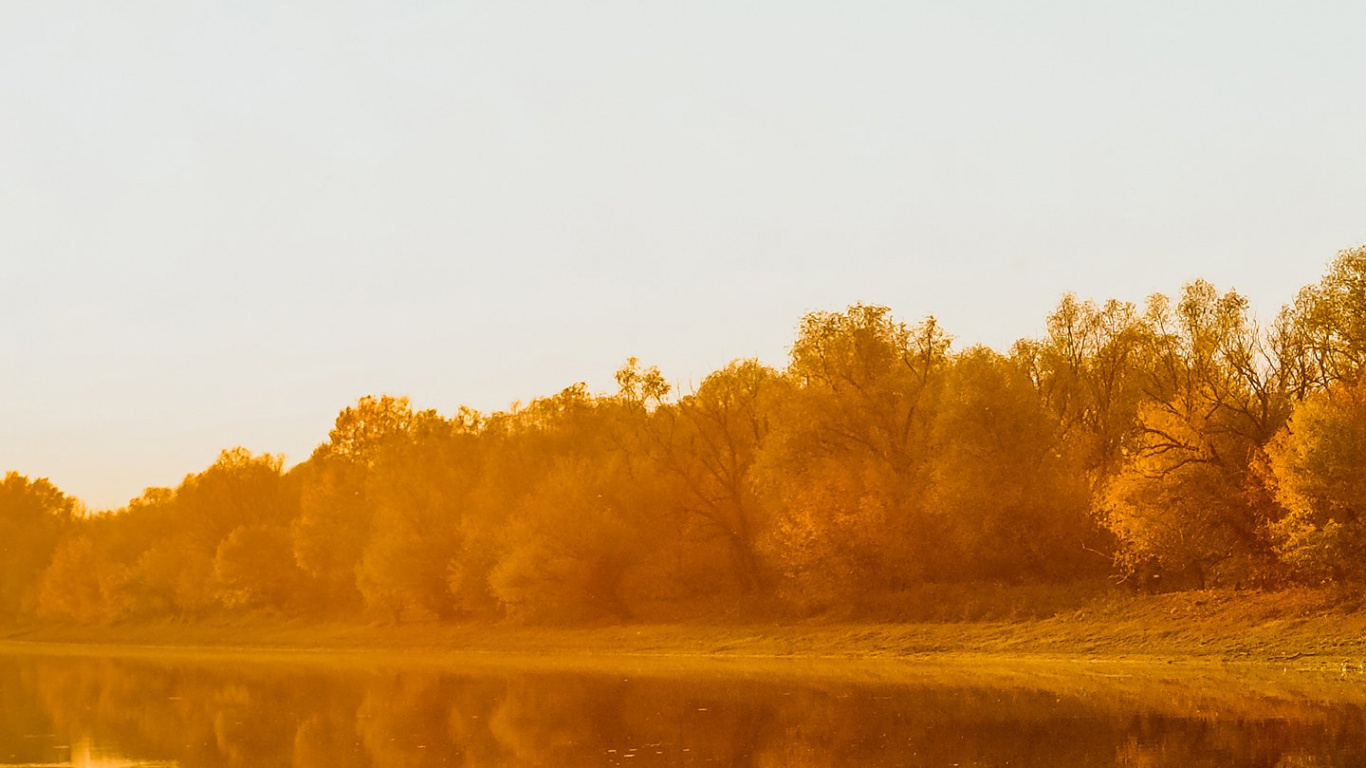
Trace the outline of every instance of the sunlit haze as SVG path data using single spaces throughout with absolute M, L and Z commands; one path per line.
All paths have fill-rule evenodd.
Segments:
M 1062 293 L 1133 300 L 1201 278 L 1246 294 L 1263 320 L 1319 276 L 1338 251 L 1366 244 L 1366 58 L 1360 53 L 1366 6 L 1358 3 L 774 2 L 679 3 L 77 2 L 7 2 L 0 28 L 0 328 L 0 469 L 48 479 L 94 508 L 117 507 L 149 485 L 174 485 L 232 445 L 305 459 L 344 407 L 366 393 L 408 394 L 417 408 L 498 410 L 581 381 L 602 392 L 628 355 L 657 366 L 683 392 L 735 357 L 782 365 L 802 314 L 862 302 L 887 306 L 908 322 L 934 314 L 962 348 L 980 342 L 1004 351 L 1016 338 L 1037 335 Z

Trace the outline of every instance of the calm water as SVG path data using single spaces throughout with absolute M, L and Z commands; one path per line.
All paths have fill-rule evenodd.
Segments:
M 721 667 L 684 674 L 637 668 L 607 673 L 480 671 L 406 667 L 372 668 L 366 663 L 293 665 L 279 662 L 161 662 L 133 659 L 0 655 L 0 765 L 313 767 L 382 766 L 900 766 L 1366 766 L 1365 682 L 1333 681 L 1328 689 L 1270 678 L 1244 686 L 1223 681 L 1122 674 L 985 674 L 891 667 L 866 676 Z

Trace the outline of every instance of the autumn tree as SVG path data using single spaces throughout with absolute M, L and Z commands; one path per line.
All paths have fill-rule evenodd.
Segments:
M 593 400 L 582 382 L 549 396 L 489 415 L 481 432 L 482 468 L 462 525 L 465 532 L 461 557 L 451 565 L 448 583 L 457 606 L 462 610 L 502 611 L 509 605 L 494 586 L 494 573 L 528 542 L 520 541 L 513 531 L 526 524 L 525 508 L 557 456 L 567 455 L 579 445 L 583 430 L 577 426 L 591 418 Z
M 629 385 L 614 397 L 593 397 L 581 385 L 532 404 L 521 412 L 501 419 L 499 429 L 512 431 L 503 449 L 520 453 L 520 473 L 529 482 L 526 493 L 520 495 L 503 532 L 501 550 L 489 579 L 494 593 L 514 614 L 555 618 L 628 615 L 631 611 L 627 582 L 640 589 L 646 581 L 630 577 L 649 562 L 660 543 L 659 523 L 667 518 L 673 502 L 659 492 L 658 478 L 638 452 L 648 405 Z
M 765 585 L 767 575 L 757 545 L 768 523 L 751 474 L 759 453 L 773 427 L 774 411 L 789 385 L 778 372 L 751 359 L 736 361 L 706 377 L 696 391 L 656 411 L 651 422 L 651 454 L 676 489 L 680 515 L 677 545 L 702 549 L 695 557 L 702 563 L 708 563 L 707 551 L 715 541 L 721 543 L 725 559 L 719 564 L 726 572 L 685 576 L 691 584 L 719 578 L 746 593 Z
M 339 414 L 326 442 L 288 473 L 281 458 L 233 448 L 174 488 L 149 489 L 118 512 L 88 516 L 49 483 L 9 473 L 0 484 L 0 621 L 31 609 L 48 618 L 92 622 L 157 617 L 189 620 L 223 610 L 371 611 L 397 619 L 507 614 L 556 619 L 618 617 L 783 596 L 811 610 L 853 604 L 868 593 L 892 593 L 942 581 L 1058 581 L 1086 575 L 1107 554 L 1125 581 L 1182 586 L 1276 582 L 1290 573 L 1306 581 L 1363 581 L 1366 454 L 1366 247 L 1340 253 L 1320 282 L 1303 290 L 1268 326 L 1258 322 L 1244 297 L 1197 280 L 1175 299 L 1152 296 L 1146 306 L 1063 297 L 1039 338 L 1019 341 L 1006 356 L 978 346 L 956 355 L 934 319 L 908 326 L 883 307 L 861 305 L 804 316 L 784 370 L 736 360 L 676 400 L 663 374 L 631 357 L 617 373 L 615 394 L 594 396 L 582 384 L 487 417 L 464 408 L 449 419 L 393 396 L 364 397 Z
M 774 526 L 763 542 L 801 602 L 817 604 L 859 591 L 897 589 L 939 575 L 937 532 L 924 500 L 930 466 L 932 416 L 948 360 L 949 339 L 932 318 L 912 327 L 894 319 L 885 307 L 856 305 L 841 313 L 815 312 L 804 317 L 785 374 L 793 385 L 756 469 L 756 480 L 766 503 L 774 512 Z
M 338 415 L 329 437 L 297 471 L 300 479 L 299 515 L 292 525 L 296 560 L 302 569 L 325 585 L 325 600 L 335 611 L 359 607 L 362 598 L 356 583 L 356 573 L 370 536 L 374 509 L 365 496 L 368 477 L 388 444 L 408 439 L 415 416 L 407 397 L 365 396 Z
M 1046 320 L 1046 333 L 1043 339 L 1018 341 L 1010 356 L 1024 366 L 1045 404 L 1052 411 L 1060 429 L 1059 436 L 1083 463 L 1082 468 L 1093 487 L 1098 487 L 1118 469 L 1125 446 L 1137 431 L 1137 411 L 1145 399 L 1145 386 L 1148 382 L 1149 336 L 1142 317 L 1133 303 L 1110 300 L 1101 305 L 1067 294 Z
M 102 587 L 102 575 L 108 566 L 100 562 L 96 555 L 93 542 L 88 535 L 78 535 L 66 539 L 60 543 L 39 582 L 35 613 L 43 618 L 73 621 L 79 623 L 91 623 L 111 618 L 115 611 L 110 610 L 107 592 Z
M 48 565 L 62 533 L 70 524 L 78 511 L 77 502 L 64 494 L 46 479 L 31 480 L 15 472 L 8 472 L 0 482 L 0 621 L 16 618 L 33 598 L 41 574 Z
M 954 358 L 935 417 L 929 507 L 941 519 L 945 537 L 940 545 L 957 554 L 951 575 L 961 579 L 1017 582 L 1065 580 L 1096 572 L 1103 556 L 1098 529 L 1089 513 L 1089 491 L 1082 458 L 1069 451 L 1062 430 L 1037 393 L 1023 365 L 983 347 L 974 347 Z
M 213 562 L 213 569 L 220 601 L 229 608 L 244 608 L 299 609 L 298 603 L 304 592 L 305 575 L 296 565 L 293 555 L 293 543 L 289 528 L 284 525 L 268 523 L 238 526 L 218 545 Z
M 1254 472 L 1262 447 L 1285 421 L 1291 402 L 1283 386 L 1283 367 L 1250 314 L 1246 300 L 1234 291 L 1220 294 L 1210 284 L 1199 281 L 1187 286 L 1175 308 L 1161 295 L 1151 299 L 1145 319 L 1150 340 L 1147 400 L 1138 412 L 1138 433 L 1130 444 L 1124 467 L 1108 484 L 1100 504 L 1103 520 L 1119 539 L 1118 563 L 1126 574 L 1155 568 L 1170 575 L 1179 574 L 1197 584 L 1264 578 L 1271 556 L 1267 525 L 1274 511 Z
M 191 542 L 192 534 L 182 507 L 178 505 L 175 489 L 150 488 L 117 513 L 100 516 L 91 523 L 96 529 L 91 538 L 97 542 L 106 613 L 112 616 L 191 618 L 208 610 L 214 602 L 212 557 L 205 546 L 196 546 Z
M 175 491 L 174 502 L 191 546 L 212 554 L 230 534 L 241 527 L 269 525 L 288 525 L 296 515 L 296 498 L 287 488 L 283 475 L 283 456 L 267 454 L 254 455 L 246 449 L 240 447 L 222 451 L 216 461 L 200 473 L 188 475 Z
M 1366 374 L 1366 246 L 1341 252 L 1331 264 L 1319 284 L 1303 288 L 1284 316 L 1285 324 L 1304 355 L 1305 374 L 1320 390 L 1336 382 L 1355 382 Z
M 1352 385 L 1336 383 L 1298 405 L 1286 427 L 1267 446 L 1268 462 L 1276 499 L 1287 513 L 1273 526 L 1278 554 L 1301 576 L 1314 580 L 1359 581 L 1366 577 L 1362 554 L 1366 552 L 1366 378 Z
M 466 408 L 450 421 L 429 412 L 415 413 L 407 439 L 392 440 L 380 450 L 366 482 L 365 496 L 373 511 L 372 531 L 357 571 L 358 584 L 367 606 L 397 619 L 410 614 L 451 617 L 460 603 L 452 597 L 452 575 L 461 572 L 473 492 L 478 482 L 481 464 L 479 433 L 482 417 Z

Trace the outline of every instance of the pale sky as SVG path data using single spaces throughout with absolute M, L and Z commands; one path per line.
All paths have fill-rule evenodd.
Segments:
M 236 444 L 302 461 L 324 439 L 337 411 L 366 393 L 408 394 L 418 407 L 500 409 L 582 380 L 602 392 L 627 355 L 655 364 L 685 389 L 732 358 L 753 356 L 781 366 L 801 314 L 861 302 L 886 304 L 907 321 L 934 313 L 963 346 L 1034 336 L 1063 292 L 1136 300 L 1200 277 L 1245 292 L 1268 318 L 1340 250 L 1366 243 L 1366 4 L 1358 2 L 857 2 L 648 2 L 185 2 L 6 0 L 0 16 L 0 469 L 49 479 L 95 508 L 118 507 L 149 485 L 172 485 Z

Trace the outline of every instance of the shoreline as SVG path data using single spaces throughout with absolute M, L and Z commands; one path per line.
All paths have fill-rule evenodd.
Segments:
M 450 663 L 498 659 L 534 665 L 550 660 L 590 666 L 611 662 L 682 664 L 710 662 L 845 664 L 893 662 L 1026 661 L 1088 665 L 1101 663 L 1294 668 L 1298 670 L 1366 670 L 1366 612 L 1321 589 L 1261 593 L 1197 592 L 1107 600 L 1076 611 L 1044 619 L 939 623 L 790 622 L 755 624 L 731 623 L 630 623 L 581 627 L 521 625 L 505 622 L 382 625 L 259 617 L 199 622 L 126 624 L 108 626 L 32 625 L 0 628 L 0 653 L 36 652 L 94 654 L 123 653 L 147 656 L 269 656 L 287 658 L 354 656 L 362 658 Z

